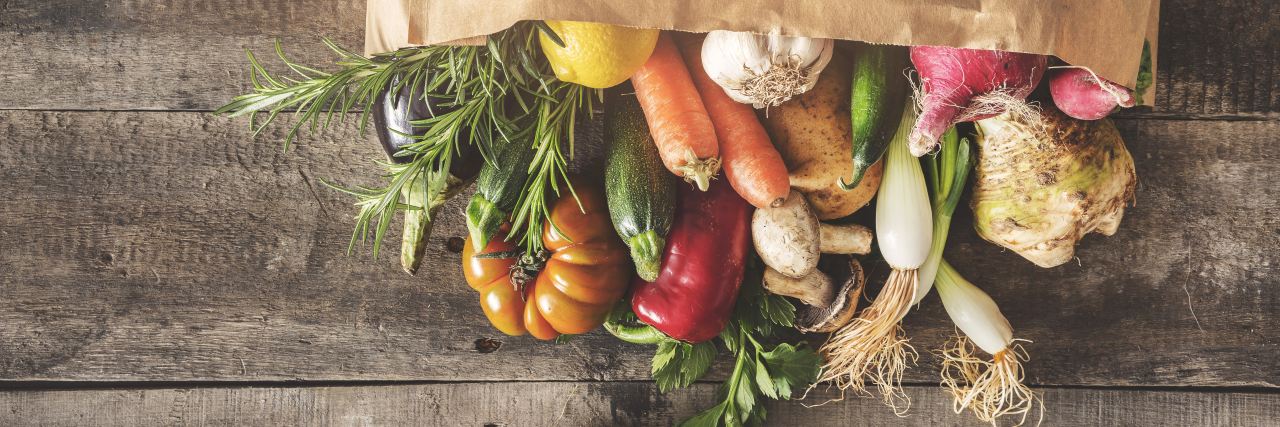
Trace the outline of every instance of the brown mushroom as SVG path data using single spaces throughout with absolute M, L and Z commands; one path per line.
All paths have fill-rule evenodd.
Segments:
M 863 291 L 866 281 L 860 263 L 850 255 L 823 255 L 817 269 L 829 278 L 834 288 L 838 288 L 831 303 L 825 307 L 806 305 L 796 308 L 795 327 L 802 332 L 833 332 L 850 321 L 855 313 L 858 300 Z
M 814 270 L 821 254 L 865 254 L 869 252 L 872 234 L 868 228 L 857 224 L 835 225 L 820 223 L 805 198 L 793 189 L 785 203 L 779 207 L 758 209 L 754 212 L 752 222 L 752 237 L 757 251 L 764 263 L 783 275 L 802 280 Z
M 825 308 L 836 298 L 836 288 L 832 283 L 830 278 L 816 268 L 802 278 L 795 278 L 787 276 L 770 267 L 766 267 L 763 279 L 764 288 L 772 293 L 795 298 L 810 306 Z

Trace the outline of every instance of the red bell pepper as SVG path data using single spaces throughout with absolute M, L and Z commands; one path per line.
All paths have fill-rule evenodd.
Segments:
M 635 276 L 631 285 L 633 310 L 639 318 L 672 338 L 691 343 L 705 341 L 716 337 L 727 324 L 732 313 L 743 277 L 751 245 L 750 224 L 754 208 L 724 182 L 703 192 L 686 185 L 680 186 L 676 211 L 662 258 L 662 268 L 657 279 L 649 283 Z

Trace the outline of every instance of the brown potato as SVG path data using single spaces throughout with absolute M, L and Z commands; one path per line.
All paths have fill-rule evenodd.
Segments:
M 851 100 L 851 65 L 839 52 L 835 52 L 829 65 L 822 71 L 814 88 L 776 107 L 757 110 L 758 116 L 787 167 L 792 188 L 802 193 L 819 219 L 832 219 L 846 216 L 866 205 L 874 196 L 881 180 L 883 160 L 868 169 L 858 187 L 848 193 L 838 187 L 837 178 L 843 176 L 847 182 L 852 179 Z

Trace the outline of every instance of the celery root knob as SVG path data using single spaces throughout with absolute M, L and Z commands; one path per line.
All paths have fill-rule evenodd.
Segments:
M 1108 236 L 1116 232 L 1126 204 L 1133 198 L 1137 180 L 1133 159 L 1125 148 L 1118 131 L 1109 119 L 1086 121 L 1071 118 L 1055 108 L 1045 107 L 1036 117 L 1008 114 L 978 121 L 980 151 L 975 171 L 976 179 L 970 205 L 974 213 L 974 225 L 980 237 L 1016 252 L 1039 266 L 1048 268 L 1066 263 L 1074 256 L 1075 246 L 1085 234 L 1096 231 Z

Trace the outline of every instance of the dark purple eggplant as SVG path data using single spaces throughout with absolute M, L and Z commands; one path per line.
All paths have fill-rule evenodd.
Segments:
M 417 210 L 406 210 L 405 229 L 402 237 L 401 254 L 402 268 L 412 275 L 419 266 L 431 233 L 435 216 L 442 206 L 475 179 L 484 162 L 478 151 L 470 142 L 470 129 L 462 129 L 456 137 L 456 145 L 451 160 L 445 188 L 435 199 L 424 203 L 420 196 L 421 175 L 402 187 L 402 195 L 408 204 L 422 208 Z M 428 95 L 423 97 L 424 88 L 406 85 L 392 92 L 401 79 L 397 77 L 390 80 L 388 86 L 379 94 L 372 111 L 374 129 L 381 146 L 391 162 L 401 165 L 413 162 L 413 156 L 396 156 L 404 146 L 420 141 L 408 135 L 419 136 L 425 135 L 429 128 L 413 126 L 412 122 L 442 115 L 454 111 L 459 107 L 440 105 L 450 102 L 449 98 Z
M 401 151 L 403 146 L 420 141 L 409 136 L 423 136 L 429 129 L 425 127 L 416 127 L 410 122 L 431 118 L 457 110 L 457 106 L 443 105 L 451 102 L 451 98 L 427 95 L 424 100 L 424 88 L 406 84 L 392 94 L 391 90 L 401 81 L 398 77 L 390 80 L 388 86 L 378 96 L 378 101 L 373 104 L 373 119 L 375 132 L 382 148 L 392 162 L 396 164 L 407 164 L 413 160 L 413 156 L 395 156 Z M 449 173 L 460 179 L 467 179 L 476 175 L 484 161 L 470 141 L 470 129 L 462 129 L 457 138 L 456 149 L 452 156 Z

